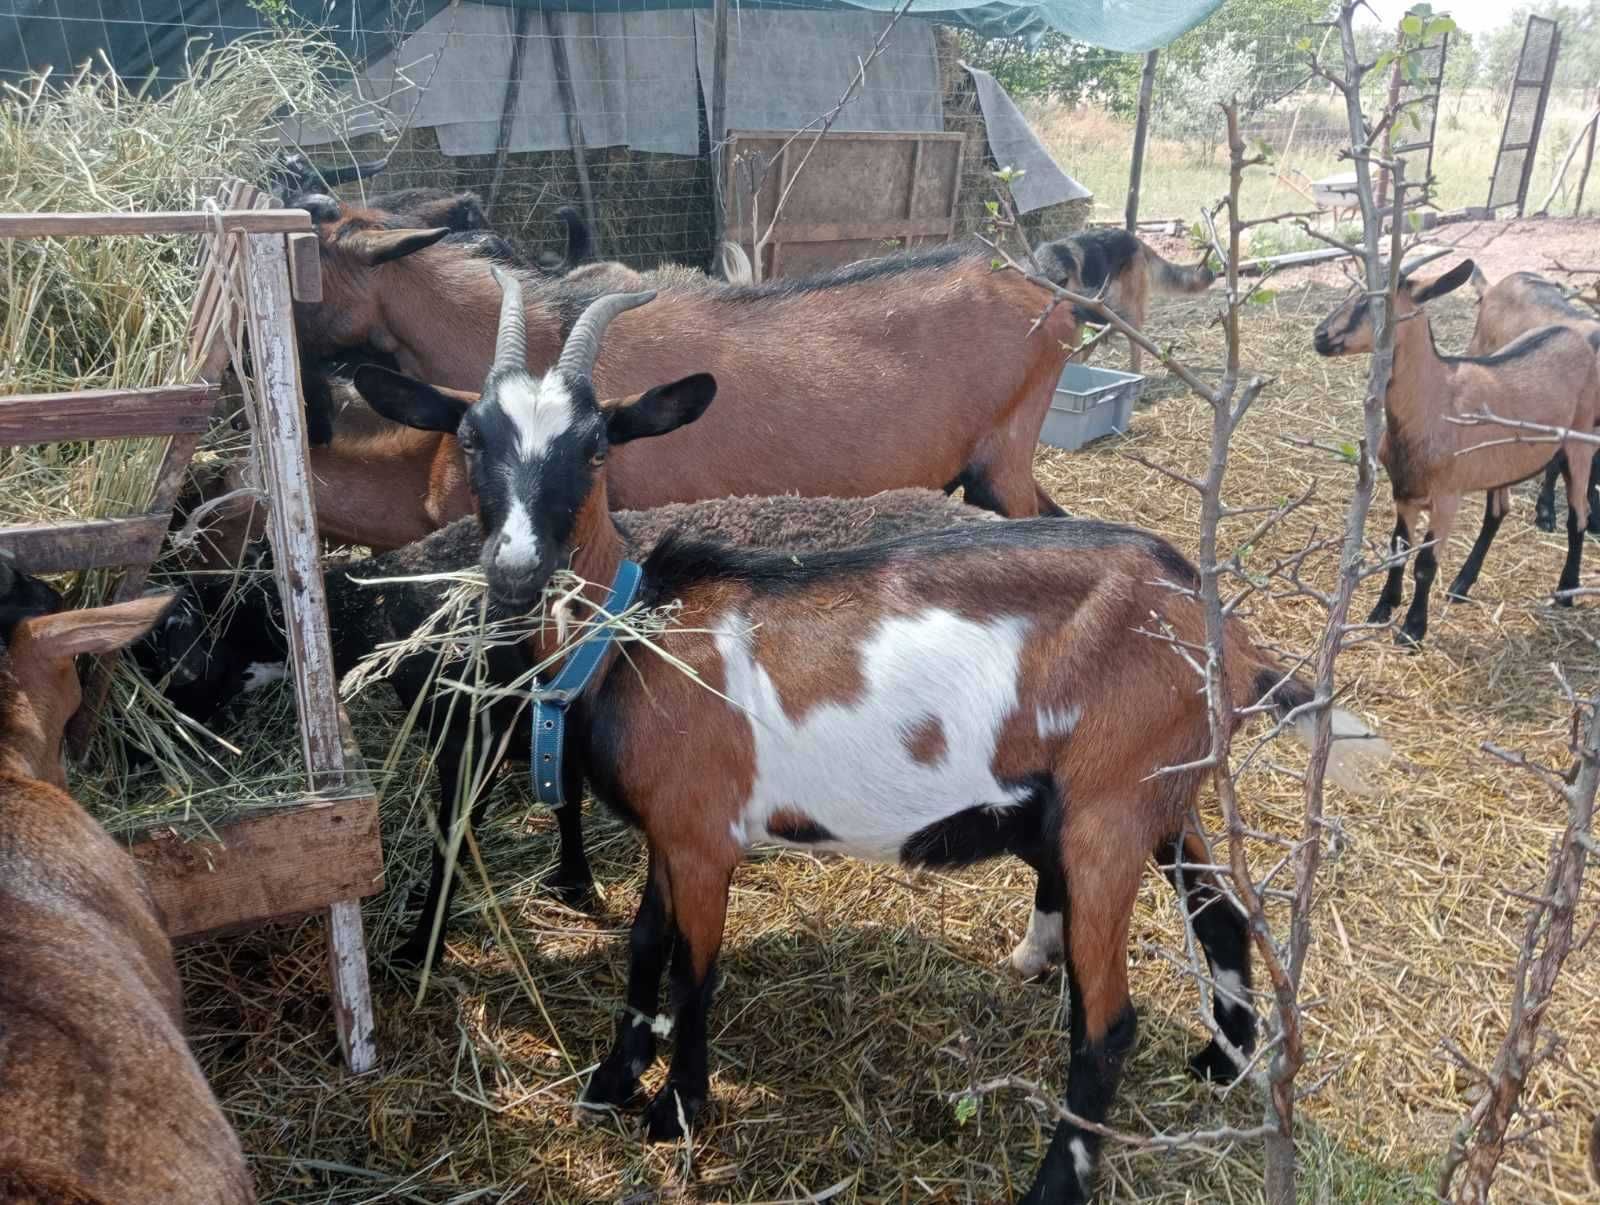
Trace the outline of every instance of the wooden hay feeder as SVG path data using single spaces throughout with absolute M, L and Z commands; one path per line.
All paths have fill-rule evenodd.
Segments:
M 320 551 L 306 448 L 291 300 L 320 298 L 315 237 L 306 211 L 265 208 L 268 198 L 238 181 L 220 197 L 220 211 L 140 214 L 0 214 L 0 238 L 209 234 L 188 336 L 192 382 L 151 388 L 0 397 L 0 444 L 15 446 L 92 439 L 170 436 L 145 515 L 0 529 L 0 545 L 27 571 L 46 574 L 121 566 L 112 599 L 127 600 L 140 594 L 168 530 L 172 507 L 191 457 L 211 419 L 223 367 L 247 330 L 251 364 L 234 367 L 250 383 L 248 412 L 271 516 L 269 531 L 288 634 L 309 797 L 220 827 L 213 838 L 184 843 L 170 833 L 147 833 L 132 846 L 173 938 L 193 938 L 319 912 L 327 917 L 331 991 L 341 1049 L 351 1070 L 364 1073 L 375 1065 L 368 969 L 359 900 L 384 885 L 376 799 L 338 701 L 319 561 Z M 91 725 L 110 681 L 108 664 L 90 670 L 80 720 Z

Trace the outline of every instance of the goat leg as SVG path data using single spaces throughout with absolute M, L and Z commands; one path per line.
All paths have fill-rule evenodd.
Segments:
M 1469 554 L 1447 592 L 1447 601 L 1465 601 L 1480 572 L 1488 550 L 1504 518 L 1505 509 L 1500 505 L 1504 491 L 1490 491 L 1486 497 L 1485 513 L 1480 531 Z
M 1383 588 L 1378 601 L 1367 619 L 1367 624 L 1382 625 L 1389 623 L 1393 611 L 1403 600 L 1403 581 L 1404 565 L 1402 561 L 1396 561 L 1388 571 Z M 1391 556 L 1398 557 L 1409 547 L 1409 532 L 1404 513 L 1400 512 L 1397 517 L 1390 544 Z
M 1424 544 L 1417 554 L 1414 570 L 1414 588 L 1412 602 L 1403 625 L 1395 638 L 1396 643 L 1402 647 L 1414 649 L 1419 648 L 1426 633 L 1428 618 L 1428 599 L 1437 570 L 1436 539 L 1434 530 L 1430 529 L 1426 534 Z
M 1549 532 L 1555 532 L 1555 520 L 1554 503 L 1555 485 L 1558 475 L 1563 475 L 1567 465 L 1566 454 L 1564 450 L 1557 453 L 1545 468 L 1535 507 L 1535 525 L 1538 530 Z

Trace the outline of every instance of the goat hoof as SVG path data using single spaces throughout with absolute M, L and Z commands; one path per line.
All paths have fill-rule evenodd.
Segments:
M 1553 533 L 1556 529 L 1554 513 L 1537 512 L 1534 521 L 1535 528 L 1544 532 Z
M 684 1129 L 680 1121 L 680 1102 L 683 1120 L 692 1127 L 703 1102 L 703 1098 L 687 1097 L 682 1095 L 669 1080 L 648 1106 L 645 1116 L 645 1134 L 648 1141 L 655 1142 L 674 1141 L 684 1136 Z
M 1406 627 L 1395 633 L 1394 641 L 1397 646 L 1408 651 L 1415 652 L 1420 651 L 1424 633 Z
M 637 1105 L 640 1101 L 640 1089 L 638 1076 L 631 1073 L 623 1061 L 610 1056 L 592 1074 L 579 1100 L 580 1107 L 599 1110 L 608 1109 L 623 1110 Z
M 558 875 L 551 883 L 551 888 L 559 900 L 567 906 L 577 911 L 591 911 L 597 901 L 592 877 L 586 875 L 581 878 Z
M 1191 1073 L 1197 1080 L 1227 1084 L 1234 1082 L 1240 1075 L 1239 1069 L 1233 1061 L 1221 1048 L 1214 1039 L 1200 1052 L 1188 1060 L 1188 1066 Z
M 1462 586 L 1459 582 L 1451 585 L 1446 594 L 1446 601 L 1452 603 L 1460 603 L 1468 601 L 1471 585 Z
M 408 912 L 416 912 L 421 910 L 427 899 L 427 890 L 426 885 L 419 882 L 408 891 L 406 898 L 406 908 Z
M 410 971 L 420 970 L 428 956 L 428 944 L 427 933 L 417 937 L 409 938 L 391 951 L 388 958 L 389 964 L 398 969 Z M 443 962 L 443 946 L 442 941 L 433 953 L 432 965 L 436 968 Z
M 1574 599 L 1569 596 L 1557 596 L 1554 601 L 1555 605 L 1559 607 L 1570 608 L 1574 606 Z M 1561 589 L 1569 589 L 1573 587 L 1562 586 Z
M 1366 621 L 1368 625 L 1387 625 L 1390 621 L 1392 614 L 1392 605 L 1380 602 L 1370 613 Z

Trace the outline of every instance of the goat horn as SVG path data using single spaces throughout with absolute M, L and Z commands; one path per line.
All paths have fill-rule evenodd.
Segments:
M 490 372 L 499 372 L 507 370 L 526 371 L 527 357 L 526 321 L 521 280 L 513 273 L 503 271 L 497 265 L 491 268 L 494 278 L 502 289 L 503 298 L 494 359 Z
M 1399 275 L 1402 281 L 1406 279 L 1414 272 L 1427 264 L 1452 253 L 1452 248 L 1440 248 L 1428 252 L 1402 264 Z
M 0 550 L 0 595 L 7 595 L 12 591 L 15 585 L 15 578 L 16 574 L 13 562 L 13 557 L 9 550 Z
M 379 174 L 388 167 L 388 157 L 366 163 L 354 163 L 347 167 L 319 169 L 313 169 L 329 187 L 362 179 Z
M 600 341 L 607 327 L 614 318 L 626 311 L 648 303 L 655 298 L 656 292 L 652 290 L 628 294 L 613 294 L 601 297 L 590 304 L 576 323 L 563 348 L 557 367 L 577 378 L 586 380 L 590 378 L 598 356 Z

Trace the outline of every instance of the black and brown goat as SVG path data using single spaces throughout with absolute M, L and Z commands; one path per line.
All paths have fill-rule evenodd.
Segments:
M 1385 399 L 1386 429 L 1377 454 L 1389 475 L 1397 516 L 1390 549 L 1397 558 L 1414 542 L 1421 512 L 1428 511 L 1431 525 L 1416 556 L 1414 597 L 1396 642 L 1413 648 L 1426 633 L 1429 592 L 1463 494 L 1482 490 L 1488 493 L 1484 527 L 1448 592 L 1451 598 L 1466 598 L 1501 519 L 1508 487 L 1539 473 L 1550 459 L 1550 444 L 1519 442 L 1515 430 L 1491 423 L 1467 425 L 1450 420 L 1478 413 L 1580 431 L 1591 430 L 1600 411 L 1600 381 L 1595 348 L 1582 334 L 1563 326 L 1543 326 L 1485 357 L 1446 357 L 1438 353 L 1423 304 L 1464 284 L 1475 267 L 1468 259 L 1437 278 L 1419 282 L 1403 274 L 1395 302 L 1396 329 L 1393 371 Z M 1320 355 L 1335 356 L 1371 352 L 1374 324 L 1366 294 L 1358 289 L 1316 328 L 1313 344 Z M 1569 494 L 1568 553 L 1557 590 L 1576 588 L 1581 568 L 1590 459 L 1587 448 L 1578 445 L 1566 468 Z M 1396 559 L 1368 623 L 1386 624 L 1403 597 L 1403 562 Z
M 0 652 L 0 968 L 0 1200 L 45 1205 L 246 1205 L 256 1199 L 239 1145 L 184 1040 L 180 984 L 160 917 L 133 859 L 67 795 L 60 752 L 64 729 L 81 698 L 73 657 L 120 648 L 138 637 L 164 612 L 169 599 L 153 598 L 87 610 L 39 613 L 40 585 L 0 561 L 0 595 L 15 617 Z
M 1479 300 L 1475 326 L 1466 354 L 1470 356 L 1487 355 L 1533 329 L 1548 325 L 1565 325 L 1588 337 L 1600 330 L 1600 320 L 1594 312 L 1574 304 L 1557 284 L 1533 272 L 1516 272 L 1491 285 L 1476 267 L 1471 273 L 1471 285 Z M 1556 480 L 1566 466 L 1566 454 L 1563 450 L 1547 465 L 1535 505 L 1535 526 L 1544 531 L 1555 531 L 1554 493 Z M 1588 493 L 1588 533 L 1600 535 L 1600 451 L 1596 451 L 1591 466 Z
M 655 306 L 627 315 L 596 369 L 595 382 L 604 396 L 624 396 L 662 381 L 710 371 L 719 381 L 724 400 L 701 427 L 618 450 L 619 462 L 639 461 L 612 497 L 619 507 L 635 509 L 718 496 L 789 491 L 811 496 L 863 496 L 893 487 L 964 488 L 969 501 L 1014 517 L 1059 510 L 1032 481 L 1032 454 L 1077 325 L 1064 306 L 1035 326 L 1047 298 L 1016 273 L 992 271 L 989 252 L 978 246 L 953 246 L 893 256 L 839 272 L 751 287 L 666 288 Z M 489 263 L 436 244 L 448 232 L 395 230 L 349 210 L 338 223 L 320 229 L 324 300 L 296 306 L 302 346 L 317 356 L 364 344 L 396 357 L 402 371 L 438 385 L 474 390 L 492 358 L 500 296 Z M 535 366 L 553 365 L 571 322 L 596 293 L 563 280 L 527 280 L 528 357 Z
M 583 1100 L 596 1108 L 631 1104 L 655 1052 L 660 979 L 671 961 L 676 1049 L 665 1084 L 647 1108 L 647 1134 L 669 1139 L 694 1122 L 708 1095 L 708 1017 L 732 876 L 752 844 L 774 842 L 914 865 L 964 865 L 1010 853 L 1063 875 L 1073 898 L 1061 921 L 1072 993 L 1068 1107 L 1093 1123 L 1104 1118 L 1136 1031 L 1125 954 L 1133 904 L 1149 851 L 1183 831 L 1205 774 L 1194 765 L 1210 748 L 1206 706 L 1180 648 L 1205 642 L 1195 569 L 1172 547 L 1149 533 L 1108 523 L 1044 519 L 978 525 L 813 556 L 763 554 L 667 536 L 644 561 L 640 602 L 676 605 L 679 622 L 656 640 L 676 664 L 645 650 L 609 662 L 573 706 L 568 757 L 601 799 L 643 830 L 649 853 L 646 891 L 631 932 L 628 1000 L 611 1051 L 590 1079 Z M 636 440 L 660 438 L 700 417 L 706 401 L 679 397 L 601 408 L 591 376 L 604 323 L 648 297 L 603 298 L 586 312 L 548 373 L 529 372 L 521 288 L 509 278 L 496 352 L 480 399 L 459 420 L 483 536 L 481 561 L 493 605 L 511 614 L 529 609 L 558 568 L 571 567 L 598 606 L 626 551 L 609 512 L 610 457 Z M 1304 739 L 1313 695 L 1234 619 L 1227 628 L 1228 696 L 1236 717 L 1264 699 Z M 1243 917 L 1219 902 L 1198 928 L 1223 994 L 1217 1014 L 1233 1046 L 1247 1048 L 1254 1036 Z M 1061 1122 L 1026 1201 L 1081 1202 L 1089 1196 L 1100 1137 L 1075 1123 Z M 1331 776 L 1357 786 L 1388 751 L 1354 715 L 1336 710 Z M 556 651 L 554 631 L 534 638 L 536 657 Z

